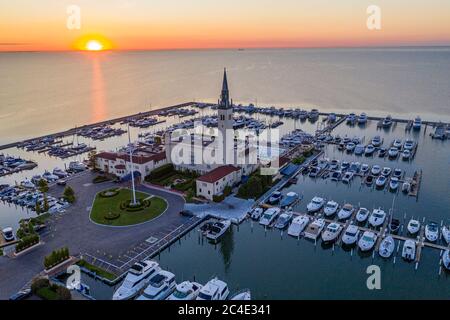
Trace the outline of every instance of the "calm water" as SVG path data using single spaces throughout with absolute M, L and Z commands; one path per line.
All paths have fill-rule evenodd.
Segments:
M 348 49 L 234 50 L 135 52 L 81 53 L 1 53 L 0 58 L 0 143 L 10 142 L 114 117 L 192 100 L 217 101 L 220 86 L 223 66 L 228 68 L 231 94 L 235 102 L 257 102 L 263 105 L 317 107 L 322 110 L 341 111 L 368 111 L 372 114 L 386 114 L 387 112 L 405 117 L 413 117 L 420 113 L 424 119 L 450 119 L 449 111 L 450 85 L 450 47 L 434 48 Z
M 332 111 L 365 111 L 371 115 L 388 113 L 408 118 L 420 114 L 423 119 L 450 120 L 449 110 L 450 48 L 432 49 L 247 50 L 243 51 L 140 52 L 88 54 L 72 53 L 44 54 L 40 53 L 0 54 L 0 66 L 3 72 L 0 81 L 0 144 L 109 118 L 191 100 L 216 101 L 219 92 L 222 68 L 227 66 L 232 96 L 236 102 L 256 102 L 266 105 L 311 107 Z M 257 224 L 246 222 L 237 227 L 216 246 L 201 241 L 196 229 L 160 255 L 160 264 L 177 275 L 177 280 L 194 279 L 203 283 L 215 275 L 227 281 L 233 291 L 249 287 L 255 298 L 320 299 L 351 298 L 449 298 L 449 273 L 438 274 L 439 251 L 430 249 L 424 250 L 418 270 L 411 264 L 398 259 L 383 260 L 378 257 L 364 256 L 336 247 L 334 251 L 330 248 L 304 240 L 297 240 L 274 230 L 265 231 Z M 418 200 L 399 193 L 396 197 L 394 211 L 397 218 L 408 220 L 412 217 L 440 222 L 450 219 L 450 155 L 449 142 L 431 140 L 427 133 L 409 133 L 420 144 L 413 162 L 348 155 L 329 145 L 324 152 L 326 157 L 404 169 L 409 177 L 418 169 L 423 169 L 423 179 Z M 380 206 L 387 210 L 391 207 L 394 194 L 387 191 L 379 191 L 362 186 L 358 177 L 349 186 L 327 180 L 300 177 L 298 184 L 285 189 L 284 194 L 293 189 L 305 197 L 295 210 L 304 211 L 308 201 L 315 195 L 371 208 Z M 62 160 L 17 149 L 9 149 L 1 152 L 37 161 L 40 165 L 32 170 L 0 178 L 0 183 L 15 183 L 58 166 L 62 167 L 73 159 Z M 339 126 L 333 134 L 364 137 L 367 141 L 377 134 L 382 135 L 386 146 L 395 138 L 405 138 L 404 126 L 399 124 L 390 131 L 376 130 L 376 122 L 370 122 L 366 128 Z M 0 226 L 16 226 L 19 218 L 31 215 L 27 211 L 0 202 Z M 127 144 L 127 135 L 101 141 L 72 137 L 65 138 L 97 146 L 97 150 L 113 150 Z M 366 288 L 366 266 L 376 263 L 382 268 L 382 291 L 371 291 Z M 283 119 L 282 134 L 298 127 L 313 134 L 317 124 Z M 95 297 L 104 299 L 112 296 L 112 289 L 87 278 Z M 181 120 L 172 116 L 167 122 L 146 130 L 131 128 L 133 141 L 139 132 L 157 130 Z M 268 122 L 278 120 L 259 115 L 253 116 Z

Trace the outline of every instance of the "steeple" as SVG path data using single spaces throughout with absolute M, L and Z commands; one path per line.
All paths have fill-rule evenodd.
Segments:
M 219 108 L 223 109 L 227 109 L 231 107 L 230 103 L 228 86 L 226 70 L 226 68 L 224 68 L 224 71 L 222 89 L 221 94 L 219 102 Z

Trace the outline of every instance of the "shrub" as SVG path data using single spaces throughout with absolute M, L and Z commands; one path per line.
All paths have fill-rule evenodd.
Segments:
M 169 163 L 155 169 L 146 177 L 146 180 L 151 180 L 158 179 L 166 175 L 170 174 L 174 172 L 174 168 L 173 164 Z
M 221 195 L 213 195 L 213 201 L 217 203 L 223 201 L 225 197 L 224 194 L 219 194 Z
M 36 234 L 31 234 L 33 235 L 28 235 L 23 237 L 16 245 L 15 249 L 16 253 L 20 252 L 38 243 L 39 243 L 39 236 Z
M 232 190 L 231 186 L 227 186 L 229 185 L 225 186 L 223 193 L 225 197 L 231 194 Z
M 119 218 L 120 217 L 120 213 L 112 212 L 110 212 L 106 214 L 105 213 L 104 218 L 107 220 L 114 220 Z
M 110 178 L 106 177 L 108 176 L 101 175 L 96 176 L 93 180 L 93 183 L 100 183 L 108 181 L 110 181 Z
M 46 269 L 50 269 L 53 267 L 66 260 L 70 257 L 69 251 L 67 247 L 65 247 L 58 250 L 56 250 L 52 251 L 50 255 L 46 256 L 44 259 L 44 266 Z
M 71 300 L 71 294 L 70 290 L 69 290 L 65 287 L 61 286 L 57 286 L 56 293 L 58 296 L 58 300 Z
M 38 187 L 40 191 L 44 193 L 48 191 L 49 190 L 48 183 L 45 179 L 40 179 L 38 182 Z
M 63 196 L 65 200 L 71 203 L 75 202 L 75 193 L 73 189 L 69 186 L 67 186 L 64 190 Z
M 35 293 L 40 289 L 47 287 L 51 286 L 50 285 L 49 279 L 41 277 L 37 278 L 35 278 L 32 282 L 31 286 L 31 290 L 34 294 Z
M 301 157 L 297 157 L 291 162 L 294 164 L 298 165 L 302 164 L 305 160 L 305 157 L 303 156 L 299 156 Z
M 115 195 L 119 194 L 119 190 L 118 188 L 114 188 L 112 189 L 108 189 L 101 192 L 99 194 L 100 197 L 107 198 L 117 196 Z

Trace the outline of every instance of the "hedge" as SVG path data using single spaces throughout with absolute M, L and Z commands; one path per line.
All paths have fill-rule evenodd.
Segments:
M 18 253 L 38 243 L 39 243 L 39 236 L 36 234 L 30 234 L 32 235 L 25 236 L 17 243 L 15 249 L 16 253 Z
M 174 171 L 174 167 L 173 164 L 169 163 L 157 168 L 150 172 L 150 174 L 145 178 L 149 180 L 155 179 L 158 179 L 173 172 Z
M 44 258 L 44 266 L 46 269 L 50 269 L 53 267 L 66 260 L 70 257 L 69 251 L 67 247 L 63 248 L 60 248 L 62 249 L 52 251 L 52 253 Z
M 222 195 L 213 195 L 213 201 L 215 202 L 219 202 L 223 201 L 225 197 L 224 194 L 220 194 Z
M 107 177 L 102 175 L 100 175 L 96 176 L 93 180 L 93 183 L 98 183 L 105 182 L 111 180 Z

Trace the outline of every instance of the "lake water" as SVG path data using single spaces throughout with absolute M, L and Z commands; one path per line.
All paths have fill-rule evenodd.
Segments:
M 433 48 L 311 49 L 229 50 L 79 53 L 4 53 L 0 54 L 0 143 L 11 142 L 115 117 L 193 100 L 217 102 L 224 67 L 228 68 L 229 83 L 232 97 L 236 103 L 255 102 L 261 105 L 316 107 L 322 110 L 351 112 L 368 111 L 373 115 L 387 113 L 411 118 L 421 113 L 423 119 L 439 120 L 444 119 L 450 120 L 450 72 L 450 47 Z

